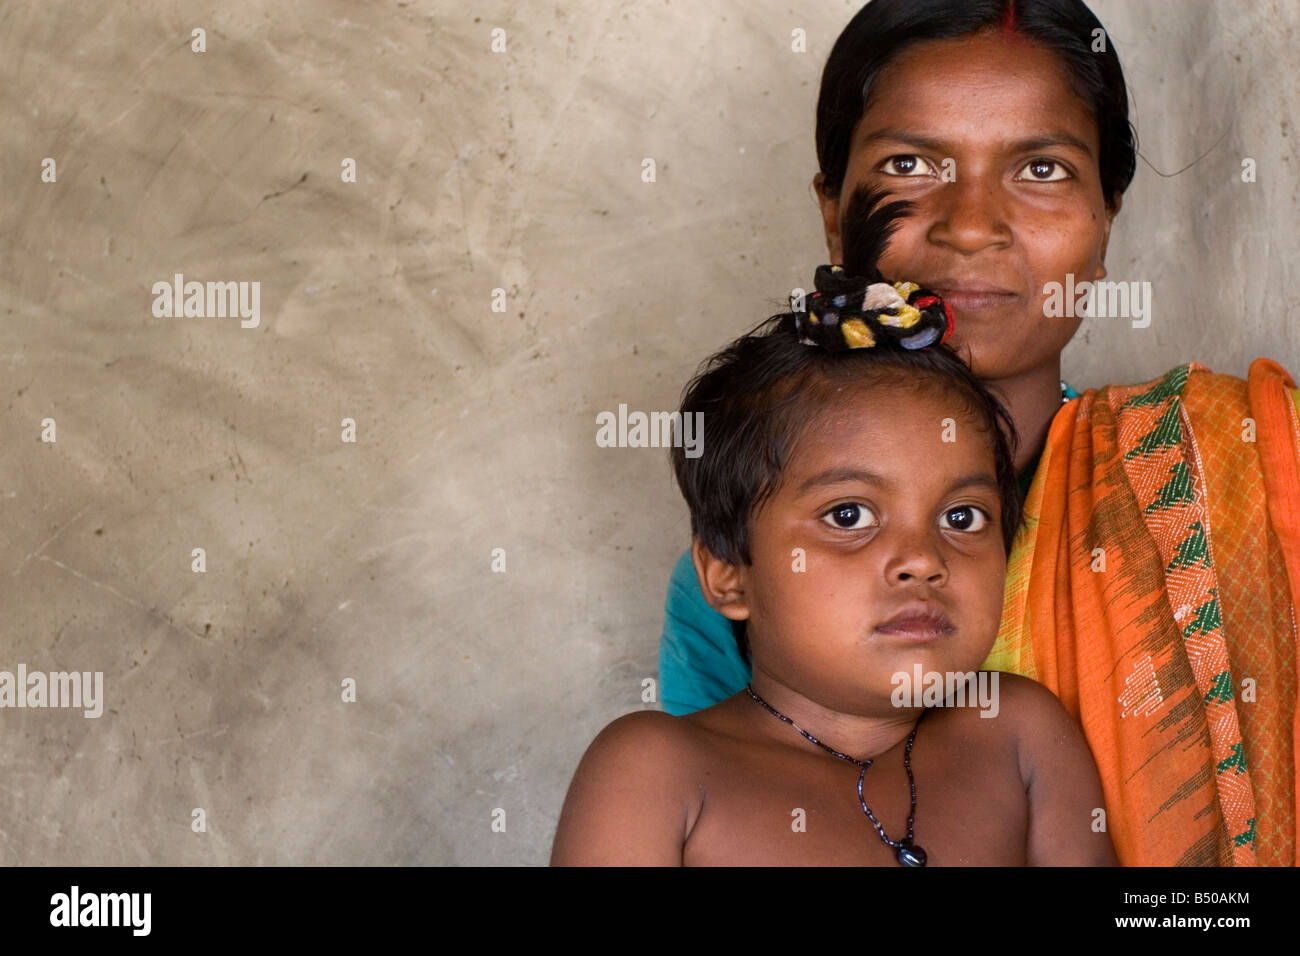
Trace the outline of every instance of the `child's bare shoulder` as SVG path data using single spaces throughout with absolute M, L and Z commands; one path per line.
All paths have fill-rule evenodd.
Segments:
M 1037 737 L 1058 733 L 1076 726 L 1075 721 L 1058 698 L 1045 686 L 1030 678 L 1015 674 L 998 672 L 999 709 L 1018 729 L 1028 732 Z
M 1023 779 L 1027 784 L 1042 749 L 1077 732 L 1073 719 L 1052 692 L 1032 679 L 1005 672 L 981 672 L 972 686 L 979 686 L 978 698 L 971 698 L 967 706 L 941 708 L 941 716 L 949 733 L 973 743 L 979 741 L 1015 756 Z
M 696 733 L 688 720 L 655 710 L 645 710 L 628 713 L 610 722 L 596 737 L 588 748 L 587 756 L 599 760 L 620 762 L 624 755 L 632 754 L 642 766 L 663 764 L 667 766 L 680 766 L 683 750 L 692 747 Z
M 1002 708 L 1016 734 L 1018 758 L 1030 808 L 1027 858 L 1030 865 L 1116 865 L 1115 853 L 1104 825 L 1105 800 L 1098 773 L 1081 724 L 1049 689 L 1031 679 L 1003 673 L 1000 677 Z
M 573 777 L 558 826 L 552 858 L 552 863 L 609 864 L 627 863 L 680 864 L 681 849 L 699 811 L 690 785 L 696 734 L 687 721 L 658 711 L 639 711 L 619 717 L 606 726 L 588 746 Z
M 1058 699 L 1046 688 L 1032 679 L 1005 672 L 984 671 L 976 673 L 965 694 L 936 709 L 935 718 L 941 715 L 950 722 L 950 732 L 961 735 L 976 732 L 990 734 L 999 739 L 1018 739 L 1024 732 L 1037 733 L 1045 720 L 1049 725 L 1062 718 L 1070 718 Z
M 1030 714 L 1059 709 L 1065 712 L 1058 698 L 1043 685 L 1030 678 L 1007 672 L 997 672 L 1000 693 L 1003 705 L 1008 705 L 1017 713 Z

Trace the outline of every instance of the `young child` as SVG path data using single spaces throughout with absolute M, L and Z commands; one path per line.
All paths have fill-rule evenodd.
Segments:
M 806 307 L 774 318 L 712 358 L 684 395 L 682 414 L 704 412 L 704 455 L 690 459 L 674 448 L 675 474 L 691 511 L 694 562 L 706 600 L 733 622 L 743 655 L 753 663 L 750 687 L 712 707 L 681 717 L 645 710 L 614 720 L 592 743 L 576 771 L 559 821 L 552 864 L 821 865 L 1114 865 L 1098 774 L 1080 729 L 1053 694 L 1029 679 L 977 672 L 999 630 L 1006 560 L 1019 510 L 1006 412 L 943 341 L 951 331 L 951 311 L 937 297 L 911 284 L 886 282 L 874 268 L 906 203 L 880 205 L 881 195 L 855 194 L 845 218 L 845 266 L 821 268 Z M 925 698 L 917 679 L 947 690 Z

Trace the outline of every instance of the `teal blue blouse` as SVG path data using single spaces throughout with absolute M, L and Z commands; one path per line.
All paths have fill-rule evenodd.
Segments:
M 669 581 L 659 655 L 660 691 L 663 710 L 672 715 L 682 715 L 711 706 L 742 690 L 750 680 L 751 668 L 741 657 L 729 620 L 709 606 L 703 596 L 688 549 L 677 561 Z M 1020 476 L 1022 497 L 1031 481 L 1038 465 L 1038 458 L 1030 462 Z M 1063 382 L 1065 398 L 1077 398 L 1079 393 Z

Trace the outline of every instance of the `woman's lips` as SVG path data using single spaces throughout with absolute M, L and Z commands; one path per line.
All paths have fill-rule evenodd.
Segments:
M 950 289 L 930 287 L 956 311 L 962 313 L 994 311 L 1018 301 L 1019 296 L 1009 292 L 988 290 Z

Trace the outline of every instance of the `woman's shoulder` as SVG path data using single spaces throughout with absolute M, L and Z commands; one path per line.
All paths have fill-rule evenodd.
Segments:
M 1300 456 L 1300 390 L 1287 370 L 1271 359 L 1259 358 L 1250 364 L 1247 378 L 1216 372 L 1198 361 L 1175 367 L 1157 378 L 1131 385 L 1108 385 L 1086 390 L 1080 397 L 1063 406 L 1058 421 L 1063 430 L 1083 428 L 1106 447 L 1116 446 L 1133 468 L 1166 467 L 1169 454 L 1196 454 L 1178 450 L 1183 445 L 1203 437 L 1216 447 L 1235 435 L 1241 439 L 1230 443 L 1237 461 L 1232 467 L 1257 468 L 1261 465 L 1252 451 L 1257 446 L 1279 461 Z
M 1213 372 L 1209 367 L 1197 362 L 1190 362 L 1175 367 L 1152 379 L 1130 383 L 1111 383 L 1083 390 L 1080 397 L 1093 404 L 1104 403 L 1119 411 L 1162 403 L 1171 398 L 1181 397 L 1191 381 L 1203 382 L 1206 375 L 1217 381 L 1243 381 L 1234 377 Z
M 1079 396 L 1093 401 L 1102 400 L 1120 412 L 1163 403 L 1176 397 L 1184 401 L 1206 399 L 1222 404 L 1249 404 L 1252 392 L 1271 388 L 1293 394 L 1299 391 L 1293 378 L 1284 367 L 1272 359 L 1261 357 L 1251 363 L 1246 377 L 1215 371 L 1201 362 L 1193 361 L 1175 367 L 1152 379 L 1129 384 L 1114 383 L 1084 390 Z

